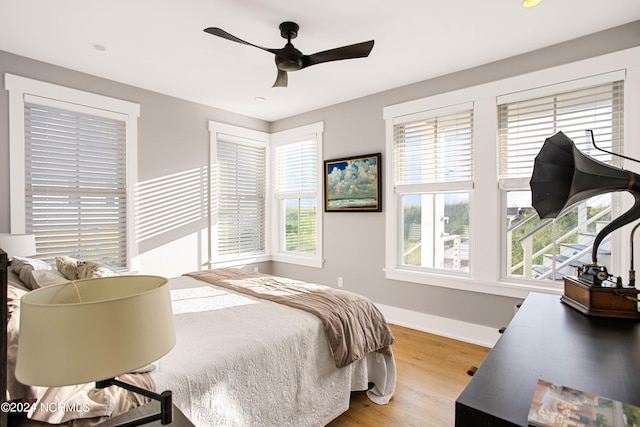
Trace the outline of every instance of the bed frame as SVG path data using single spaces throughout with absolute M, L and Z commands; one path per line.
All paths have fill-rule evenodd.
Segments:
M 4 325 L 0 334 L 0 385 L 1 401 L 6 402 L 7 378 L 7 326 L 8 315 L 7 300 L 8 278 L 8 268 L 9 264 L 7 254 L 0 248 L 0 304 L 1 308 L 0 313 L 0 324 Z M 7 427 L 7 411 L 0 411 L 0 427 Z

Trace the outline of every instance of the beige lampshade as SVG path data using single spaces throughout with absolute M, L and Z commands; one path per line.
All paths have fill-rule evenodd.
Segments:
M 9 258 L 13 258 L 14 256 L 25 257 L 36 255 L 36 246 L 35 235 L 31 234 L 16 234 L 0 233 L 0 248 L 6 252 Z
M 20 326 L 15 377 L 23 384 L 42 386 L 58 386 L 87 383 L 109 379 L 145 366 L 157 360 L 171 350 L 176 342 L 168 281 L 161 276 L 120 276 L 80 280 L 41 288 L 26 294 L 21 300 Z

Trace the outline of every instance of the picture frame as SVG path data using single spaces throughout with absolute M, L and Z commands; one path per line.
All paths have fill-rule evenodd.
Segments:
M 381 153 L 369 154 L 328 160 L 324 160 L 324 212 L 382 212 L 382 182 Z

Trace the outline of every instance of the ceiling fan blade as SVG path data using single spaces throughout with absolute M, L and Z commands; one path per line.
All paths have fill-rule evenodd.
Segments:
M 348 59 L 367 57 L 373 48 L 374 40 L 355 44 L 333 49 L 312 54 L 313 55 L 304 55 L 302 58 L 302 68 L 325 62 Z
M 255 47 L 272 53 L 276 53 L 280 49 L 272 49 L 263 47 L 250 43 L 232 35 L 221 29 L 216 27 L 210 27 L 203 30 L 208 33 L 231 41 Z
M 287 87 L 288 83 L 288 76 L 287 72 L 282 70 L 278 69 L 278 72 L 276 80 L 273 85 L 272 87 Z

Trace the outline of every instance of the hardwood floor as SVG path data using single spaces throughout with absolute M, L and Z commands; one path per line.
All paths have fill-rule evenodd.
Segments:
M 471 366 L 480 366 L 490 349 L 394 325 L 390 325 L 396 339 L 393 349 L 397 366 L 397 382 L 395 395 L 388 405 L 377 405 L 371 402 L 363 392 L 353 393 L 349 410 L 330 423 L 327 427 L 378 426 L 449 427 L 454 425 L 454 411 L 455 401 L 471 378 L 467 373 Z

